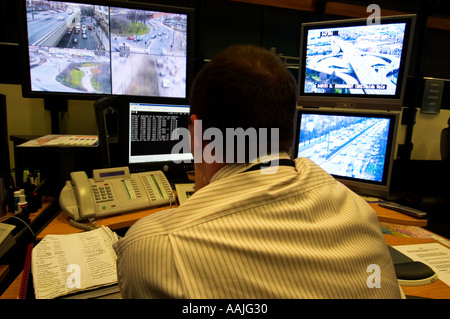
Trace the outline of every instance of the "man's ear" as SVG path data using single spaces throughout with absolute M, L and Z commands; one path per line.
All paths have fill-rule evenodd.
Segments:
M 201 122 L 196 114 L 191 114 L 189 118 L 189 123 L 188 128 L 190 133 L 191 141 L 191 152 L 193 153 L 195 161 L 197 162 L 201 161 L 202 154 L 203 150 L 203 132 Z
M 198 120 L 198 116 L 195 114 L 191 114 L 189 118 L 190 120 L 189 124 L 193 125 L 196 120 Z

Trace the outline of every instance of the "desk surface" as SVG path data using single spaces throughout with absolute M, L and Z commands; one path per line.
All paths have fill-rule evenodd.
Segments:
M 402 286 L 403 292 L 408 296 L 412 296 L 425 298 L 438 299 L 450 299 L 450 286 L 438 279 L 438 280 L 430 284 L 419 286 Z M 406 238 L 401 236 L 387 235 L 385 234 L 384 236 L 387 243 L 392 246 L 399 245 L 423 244 L 428 243 L 436 243 L 437 241 L 433 239 L 429 238 L 424 239 L 414 238 Z
M 406 296 L 411 296 L 424 298 L 439 299 L 450 299 L 450 287 L 440 280 L 436 281 L 426 285 L 414 287 L 410 286 L 401 286 Z M 407 238 L 399 236 L 388 235 L 384 235 L 387 244 L 392 245 L 416 244 L 431 243 L 438 242 L 433 239 L 421 239 Z M 22 274 L 20 274 L 0 298 L 1 299 L 15 299 L 19 296 Z
M 97 220 L 96 223 L 100 226 L 107 226 L 114 230 L 129 227 L 139 219 L 148 215 L 170 208 L 169 206 L 164 206 L 146 210 L 138 211 Z M 430 284 L 418 287 L 403 287 L 404 291 L 406 295 L 436 299 L 443 298 L 447 299 L 450 298 L 450 287 L 438 280 Z M 380 207 L 375 202 L 370 204 L 377 213 L 380 222 L 384 222 L 412 226 L 426 226 L 428 222 L 424 219 L 417 219 L 392 210 Z M 37 237 L 38 240 L 43 238 L 48 234 L 68 234 L 83 231 L 72 226 L 68 223 L 69 218 L 67 214 L 61 212 Z M 415 244 L 437 242 L 436 240 L 430 238 L 425 239 L 407 238 L 399 236 L 388 235 L 384 235 L 388 245 Z M 0 299 L 17 299 L 19 294 L 21 279 L 21 274 L 16 279 L 4 293 Z
M 107 226 L 113 230 L 116 230 L 130 227 L 132 225 L 138 220 L 148 215 L 155 213 L 159 211 L 166 210 L 170 208 L 169 206 L 165 206 L 161 207 L 157 207 L 150 209 L 127 213 L 100 219 L 96 220 L 96 224 L 99 226 Z M 71 225 L 69 222 L 70 217 L 65 213 L 61 211 L 55 218 L 42 232 L 37 235 L 37 240 L 41 240 L 47 235 L 52 234 L 61 235 L 81 232 L 84 231 Z M 91 225 L 88 221 L 83 223 L 87 225 Z M 171 207 L 176 207 L 175 205 Z
M 168 206 L 153 208 L 109 217 L 107 218 L 99 219 L 95 222 L 100 226 L 107 226 L 114 230 L 129 227 L 141 218 L 156 212 L 170 208 Z M 427 220 L 414 218 L 398 212 L 381 207 L 376 203 L 369 204 L 373 207 L 377 214 L 380 222 L 385 222 L 404 225 L 417 226 L 423 227 L 427 225 Z M 83 231 L 69 224 L 69 216 L 62 211 L 36 238 L 40 240 L 49 234 L 68 234 Z
M 418 226 L 423 227 L 427 226 L 427 219 L 418 219 L 414 217 L 409 216 L 402 213 L 385 208 L 378 205 L 378 203 L 370 203 L 370 206 L 376 211 L 378 218 L 380 222 L 384 222 L 404 225 L 413 226 Z

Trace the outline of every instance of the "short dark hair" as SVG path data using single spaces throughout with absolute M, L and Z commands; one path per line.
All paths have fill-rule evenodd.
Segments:
M 279 151 L 289 151 L 293 144 L 294 117 L 297 99 L 297 89 L 296 80 L 277 55 L 266 49 L 252 45 L 233 45 L 218 54 L 199 71 L 193 83 L 190 98 L 190 112 L 202 120 L 203 129 L 212 127 L 220 129 L 224 133 L 226 128 L 241 128 L 245 129 L 252 128 L 279 128 Z

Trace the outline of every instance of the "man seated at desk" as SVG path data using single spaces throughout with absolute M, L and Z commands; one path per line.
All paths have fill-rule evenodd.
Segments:
M 293 144 L 293 131 L 297 92 L 296 81 L 275 54 L 264 49 L 249 45 L 236 45 L 219 54 L 201 70 L 194 81 L 191 96 L 190 134 L 194 158 L 203 158 L 195 167 L 196 191 L 187 201 L 177 208 L 156 213 L 137 221 L 116 245 L 119 287 L 125 298 L 402 298 L 391 258 L 374 211 L 363 199 L 338 182 L 309 159 L 301 158 L 291 162 L 287 153 Z M 226 138 L 226 128 L 245 130 L 255 128 L 257 132 L 277 130 L 278 139 L 261 134 L 258 139 L 272 142 L 264 146 L 272 152 L 270 156 L 259 158 L 259 163 L 249 159 L 255 146 L 246 142 L 245 162 L 239 161 L 240 145 L 224 140 L 225 150 L 211 148 L 211 138 L 204 136 L 209 128 L 219 129 Z M 377 284 L 371 284 L 374 274 Z

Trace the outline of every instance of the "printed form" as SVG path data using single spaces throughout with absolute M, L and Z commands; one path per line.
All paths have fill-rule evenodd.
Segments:
M 398 245 L 393 247 L 415 261 L 419 261 L 427 265 L 434 270 L 437 275 L 439 279 L 449 286 L 450 286 L 450 249 L 438 243 L 430 243 L 428 244 Z

